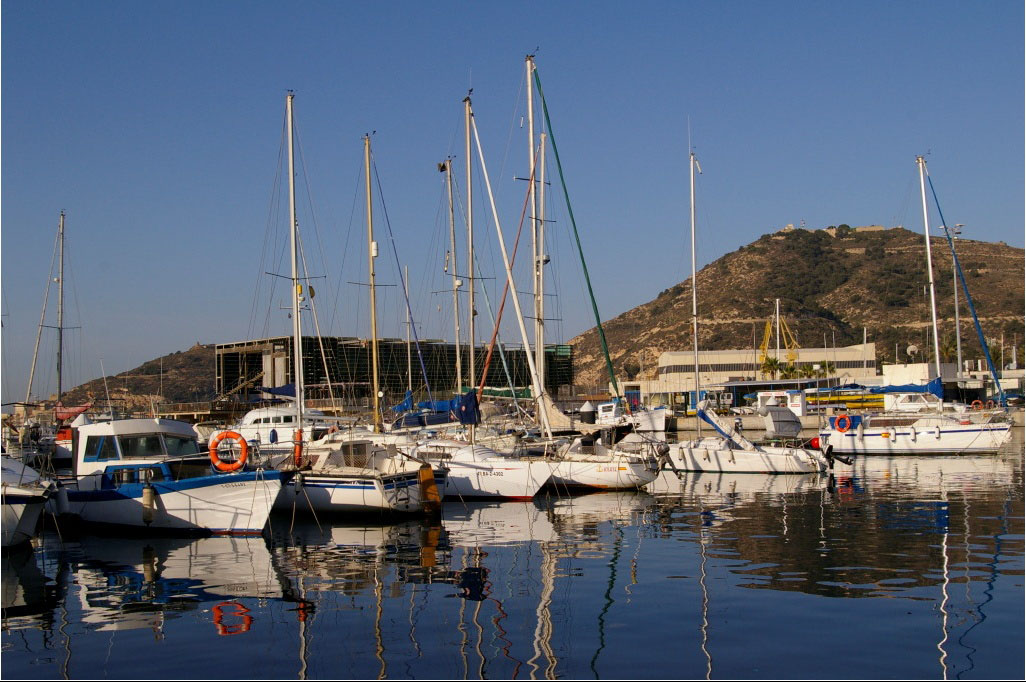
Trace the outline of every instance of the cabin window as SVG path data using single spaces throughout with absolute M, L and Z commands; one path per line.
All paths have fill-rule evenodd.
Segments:
M 106 436 L 89 436 L 86 441 L 85 450 L 85 459 L 88 461 L 94 461 L 118 459 L 117 452 L 114 445 L 114 438 Z
M 159 457 L 163 456 L 163 450 L 161 444 L 159 435 L 152 434 L 147 435 L 133 436 L 123 436 L 119 437 L 120 448 L 123 456 L 127 458 L 155 457 Z
M 199 448 L 199 444 L 196 439 L 183 436 L 177 436 L 165 435 L 164 438 L 167 452 L 169 456 L 196 454 L 200 452 Z
M 282 422 L 282 418 L 279 416 L 277 417 L 273 417 L 272 423 L 280 423 Z
M 283 420 L 285 424 L 286 423 L 293 423 L 294 421 L 294 417 L 290 415 L 289 416 L 285 416 Z

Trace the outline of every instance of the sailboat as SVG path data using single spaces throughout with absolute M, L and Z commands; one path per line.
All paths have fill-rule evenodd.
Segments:
M 612 442 L 592 441 L 590 446 L 585 444 L 586 437 L 579 437 L 568 442 L 564 439 L 558 440 L 553 437 L 553 426 L 569 425 L 569 420 L 556 409 L 551 398 L 545 389 L 534 353 L 528 352 L 526 356 L 536 403 L 536 411 L 545 439 L 546 458 L 551 469 L 550 483 L 560 488 L 586 488 L 617 489 L 641 487 L 656 477 L 656 461 L 654 456 L 629 452 L 616 448 Z M 510 257 L 506 248 L 475 121 L 470 111 L 468 97 L 467 104 L 468 133 L 467 142 L 469 158 L 470 130 L 473 133 L 485 183 L 506 276 L 506 284 L 510 292 L 519 331 L 525 348 L 531 348 L 514 282 Z M 540 84 L 532 55 L 526 58 L 528 90 L 529 128 L 532 132 L 531 146 L 533 151 L 533 84 Z M 544 339 L 536 335 L 536 354 L 543 356 Z M 532 166 L 530 175 L 531 197 L 537 170 Z M 535 255 L 536 271 L 541 269 L 544 257 Z M 536 287 L 536 299 L 544 294 L 540 287 Z M 549 136 L 555 152 L 555 144 L 549 124 Z M 540 308 L 536 307 L 537 315 L 541 316 Z M 532 151 L 531 162 L 536 163 Z M 545 249 L 542 243 L 538 253 Z M 544 143 L 538 149 L 545 150 Z M 543 333 L 536 328 L 536 334 Z
M 951 454 L 976 454 L 995 453 L 1012 438 L 1011 423 L 991 413 L 976 419 L 968 412 L 944 412 L 940 385 L 941 363 L 926 191 L 927 172 L 925 159 L 919 155 L 916 161 L 919 170 L 926 248 L 928 280 L 930 289 L 936 375 L 936 396 L 930 396 L 933 408 L 915 412 L 897 409 L 896 397 L 908 394 L 897 393 L 886 395 L 885 412 L 868 415 L 843 414 L 830 417 L 828 425 L 820 430 L 819 438 L 837 453 L 880 455 Z M 978 332 L 993 372 L 993 368 L 979 324 L 976 319 Z M 971 307 L 972 300 L 966 287 L 966 296 Z M 961 272 L 955 257 L 956 275 Z M 1000 392 L 1000 384 L 995 374 L 995 383 Z M 978 408 L 984 406 L 977 401 Z
M 819 450 L 796 447 L 754 444 L 732 425 L 724 424 L 712 411 L 710 401 L 702 400 L 696 406 L 697 418 L 711 425 L 716 435 L 702 437 L 700 429 L 698 438 L 671 446 L 662 446 L 674 470 L 713 472 L 746 473 L 809 473 L 826 471 L 831 465 L 829 457 Z M 695 364 L 695 396 L 700 396 L 699 377 L 696 244 L 695 237 L 695 181 L 696 169 L 701 170 L 694 152 L 690 150 L 690 196 L 692 263 L 692 328 Z
M 2 460 L 2 541 L 0 545 L 5 548 L 29 541 L 36 535 L 46 502 L 57 489 L 54 483 L 40 476 L 39 472 L 4 454 Z
M 302 346 L 302 310 L 305 299 L 302 279 L 299 274 L 299 240 L 295 198 L 295 176 L 293 134 L 293 92 L 288 92 L 286 100 L 290 220 L 293 365 L 295 388 L 295 428 L 292 439 L 292 453 L 271 461 L 274 467 L 297 474 L 284 487 L 276 503 L 276 508 L 318 513 L 363 512 L 435 512 L 440 509 L 441 499 L 431 466 L 371 439 L 356 437 L 355 432 L 334 431 L 313 442 L 303 441 L 305 400 Z M 374 259 L 376 251 L 373 235 L 370 168 L 370 137 L 364 137 L 367 199 L 368 243 L 371 284 L 371 303 L 374 365 L 375 431 L 380 431 L 380 413 L 377 409 L 377 354 L 374 285 Z M 211 458 L 215 457 L 221 441 L 237 442 L 245 452 L 246 442 L 237 432 L 225 431 L 211 439 Z

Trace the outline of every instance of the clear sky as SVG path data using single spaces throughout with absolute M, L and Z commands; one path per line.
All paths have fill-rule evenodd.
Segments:
M 198 342 L 217 343 L 289 332 L 284 287 L 267 272 L 288 274 L 281 250 L 287 205 L 277 184 L 285 93 L 294 89 L 300 152 L 300 222 L 323 333 L 364 336 L 368 333 L 366 293 L 366 265 L 361 136 L 370 131 L 383 194 L 375 203 L 379 283 L 399 283 L 384 213 L 410 275 L 414 312 L 421 338 L 452 338 L 452 317 L 442 269 L 448 240 L 443 183 L 435 164 L 453 154 L 459 194 L 463 194 L 463 99 L 469 87 L 507 242 L 516 231 L 527 173 L 523 57 L 535 53 L 600 310 L 605 320 L 641 303 L 689 276 L 687 128 L 704 172 L 698 183 L 698 267 L 789 223 L 816 228 L 837 224 L 922 227 L 915 156 L 924 153 L 948 222 L 965 224 L 965 237 L 1024 246 L 1024 9 L 1020 0 L 963 2 L 554 2 L 542 3 L 170 2 L 85 2 L 4 0 L 1 7 L 2 177 L 3 402 L 23 399 L 60 210 L 67 211 L 67 384 L 115 373 Z M 564 209 L 554 202 L 550 212 L 550 341 L 565 341 L 593 324 Z M 473 193 L 483 277 L 502 276 L 487 201 L 479 174 Z M 382 335 L 404 335 L 397 287 L 381 289 Z M 43 334 L 35 394 L 53 392 L 54 331 Z M 52 297 L 46 324 L 57 324 Z M 478 329 L 489 320 L 482 302 Z M 508 324 L 502 338 L 518 341 Z

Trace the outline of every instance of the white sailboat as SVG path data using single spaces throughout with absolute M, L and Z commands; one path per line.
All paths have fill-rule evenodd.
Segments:
M 709 401 L 703 400 L 697 404 L 696 417 L 712 426 L 716 435 L 702 437 L 700 420 L 698 438 L 665 447 L 670 464 L 674 470 L 740 473 L 808 473 L 826 471 L 831 464 L 822 451 L 800 447 L 788 447 L 754 444 L 733 427 L 723 424 L 712 411 Z M 690 156 L 692 275 L 692 323 L 695 364 L 695 397 L 700 395 L 699 378 L 696 247 L 695 234 L 695 174 L 699 164 L 692 150 Z
M 906 399 L 904 406 L 896 397 L 903 394 L 885 394 L 885 412 L 868 415 L 838 415 L 830 418 L 827 426 L 820 430 L 820 440 L 836 453 L 874 455 L 961 454 L 993 454 L 1012 439 L 1011 422 L 998 420 L 992 412 L 974 415 L 965 411 L 957 412 L 945 411 L 942 400 L 928 394 L 918 394 L 923 402 L 930 401 L 932 408 Z M 927 269 L 930 290 L 936 376 L 941 377 L 939 340 L 926 193 L 926 162 L 922 156 L 917 156 L 919 171 L 926 247 Z

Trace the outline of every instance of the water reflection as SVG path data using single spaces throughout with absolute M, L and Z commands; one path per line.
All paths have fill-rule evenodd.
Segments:
M 4 672 L 13 677 L 157 677 L 404 678 L 836 678 L 839 651 L 873 653 L 847 658 L 843 677 L 1015 677 L 1022 650 L 1023 470 L 1021 455 L 982 458 L 863 458 L 832 476 L 662 475 L 644 491 L 541 498 L 529 502 L 446 504 L 442 519 L 339 523 L 277 519 L 266 538 L 156 539 L 45 535 L 34 551 L 3 555 Z

